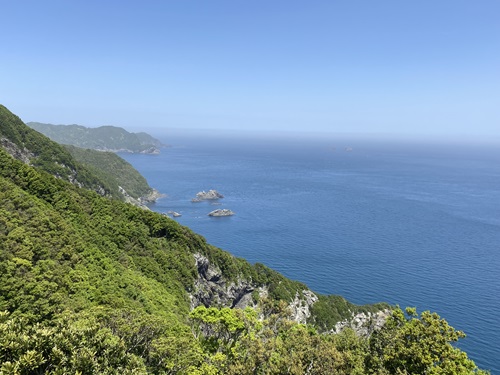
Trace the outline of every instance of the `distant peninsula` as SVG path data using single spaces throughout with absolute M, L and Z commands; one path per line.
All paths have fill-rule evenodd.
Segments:
M 110 126 L 104 126 L 93 128 L 77 125 L 57 125 L 34 122 L 28 122 L 27 125 L 33 129 L 43 134 L 56 142 L 61 144 L 77 146 L 77 147 L 102 151 L 139 153 L 150 154 L 160 154 L 160 148 L 165 146 L 162 142 L 148 134 L 143 132 L 135 133 L 131 133 L 120 127 Z

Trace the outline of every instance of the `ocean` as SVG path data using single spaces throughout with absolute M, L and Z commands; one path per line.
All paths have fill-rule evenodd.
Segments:
M 463 330 L 467 335 L 459 344 L 480 367 L 500 375 L 500 327 L 496 314 L 500 309 L 500 146 L 406 142 L 326 138 L 279 138 L 196 136 L 175 135 L 164 140 L 170 146 L 157 155 L 122 154 L 153 186 L 168 195 L 151 206 L 153 210 L 164 213 L 172 210 L 183 214 L 175 220 L 202 235 L 211 243 L 253 263 L 261 262 L 291 278 L 305 283 L 314 291 L 325 294 L 338 294 L 357 304 L 385 301 L 402 307 L 416 306 L 419 311 L 430 310 L 436 312 L 457 329 Z M 198 191 L 217 189 L 225 197 L 217 202 L 190 202 Z M 206 215 L 216 208 L 228 208 L 235 212 L 235 216 L 214 218 Z

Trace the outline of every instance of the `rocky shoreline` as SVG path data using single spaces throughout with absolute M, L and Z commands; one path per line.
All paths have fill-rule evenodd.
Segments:
M 153 203 L 154 203 L 159 199 L 166 196 L 166 194 L 161 193 L 157 190 L 153 188 L 149 193 L 139 198 L 139 201 L 144 204 Z
M 148 204 L 155 203 L 158 199 L 167 196 L 161 193 L 157 190 L 153 189 L 147 194 L 143 196 L 136 199 L 128 194 L 126 190 L 119 186 L 119 190 L 123 197 L 126 202 L 144 209 L 149 210 Z

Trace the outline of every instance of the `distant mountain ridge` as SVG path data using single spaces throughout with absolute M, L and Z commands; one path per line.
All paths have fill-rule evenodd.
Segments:
M 92 149 L 102 151 L 120 152 L 119 151 L 138 153 L 156 154 L 160 152 L 160 148 L 164 146 L 161 141 L 144 132 L 135 133 L 131 133 L 120 127 L 112 126 L 103 126 L 95 128 L 91 128 L 79 125 L 57 125 L 35 122 L 28 122 L 27 125 L 33 129 L 43 134 L 58 143 L 76 146 L 82 148 Z
M 0 105 L 0 147 L 4 148 L 9 154 L 26 164 L 39 168 L 60 179 L 70 182 L 74 185 L 98 192 L 98 194 L 140 205 L 153 201 L 159 196 L 158 192 L 150 187 L 144 177 L 127 162 L 115 154 L 108 152 L 103 152 L 87 149 L 83 149 L 68 145 L 61 145 L 46 136 L 27 126 L 15 115 L 2 105 Z

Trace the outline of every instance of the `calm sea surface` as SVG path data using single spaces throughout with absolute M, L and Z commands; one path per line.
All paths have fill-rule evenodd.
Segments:
M 160 155 L 122 155 L 146 177 L 150 185 L 167 194 L 151 208 L 162 213 L 173 210 L 183 214 L 177 220 L 207 238 L 209 242 L 251 262 L 262 262 L 289 277 L 306 283 L 312 290 L 326 294 L 340 294 L 358 305 L 381 301 L 437 312 L 456 328 L 465 331 L 468 337 L 459 344 L 479 366 L 500 375 L 500 324 L 496 315 L 500 310 L 500 148 L 456 145 L 431 145 L 329 140 L 278 140 L 195 138 L 178 137 L 164 140 L 174 146 L 162 150 Z M 191 199 L 200 190 L 216 189 L 226 197 L 214 205 L 209 202 L 191 203 Z M 217 208 L 230 208 L 236 216 L 212 219 L 207 213 Z

